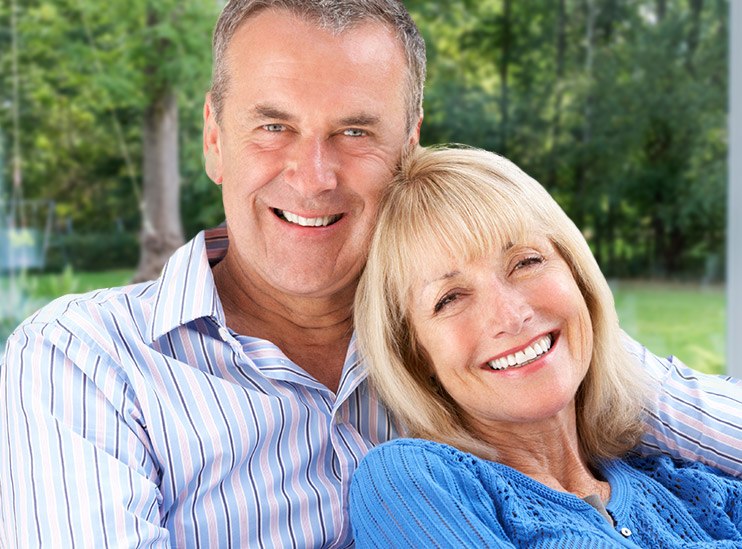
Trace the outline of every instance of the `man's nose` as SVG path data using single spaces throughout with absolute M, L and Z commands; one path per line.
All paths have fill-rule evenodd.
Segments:
M 294 145 L 291 156 L 288 161 L 285 172 L 286 181 L 304 197 L 310 198 L 329 190 L 335 189 L 337 185 L 336 171 L 337 167 L 337 158 L 328 140 L 317 138 L 299 139 Z

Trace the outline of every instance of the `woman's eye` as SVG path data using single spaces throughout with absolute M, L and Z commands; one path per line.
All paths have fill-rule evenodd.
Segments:
M 513 271 L 518 270 L 543 263 L 544 259 L 541 255 L 534 254 L 521 259 L 517 261 L 515 265 Z
M 457 299 L 461 294 L 457 292 L 452 292 L 445 295 L 437 302 L 434 307 L 434 313 L 438 313 L 445 307 Z

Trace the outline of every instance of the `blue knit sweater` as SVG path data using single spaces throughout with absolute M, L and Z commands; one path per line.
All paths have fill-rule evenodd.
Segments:
M 353 477 L 350 492 L 350 517 L 358 547 L 443 547 L 604 548 L 627 547 L 658 548 L 707 547 L 742 548 L 742 482 L 701 464 L 673 462 L 669 457 L 635 458 L 607 462 L 601 470 L 611 487 L 611 498 L 606 508 L 615 521 L 614 527 L 590 505 L 574 495 L 553 490 L 507 466 L 481 459 L 446 445 L 415 439 L 399 439 L 375 448 L 364 459 Z

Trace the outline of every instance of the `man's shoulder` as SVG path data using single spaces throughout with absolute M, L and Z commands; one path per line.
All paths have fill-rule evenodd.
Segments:
M 83 311 L 101 311 L 118 309 L 122 306 L 130 306 L 135 303 L 142 305 L 152 300 L 157 294 L 153 289 L 157 284 L 159 280 L 114 287 L 97 289 L 84 293 L 67 294 L 55 299 L 41 308 L 23 323 L 48 324 L 55 323 L 72 314 L 84 314 Z
M 176 304 L 182 301 L 181 296 L 189 291 L 189 273 L 208 268 L 203 237 L 199 235 L 175 252 L 166 265 L 161 276 L 155 280 L 96 290 L 85 293 L 64 295 L 45 305 L 19 325 L 14 333 L 23 332 L 30 335 L 45 334 L 49 336 L 59 329 L 84 340 L 94 335 L 99 338 L 109 334 L 115 339 L 128 339 L 134 333 L 144 338 L 152 332 L 152 323 L 156 310 L 162 309 L 161 316 L 170 317 L 169 311 L 177 309 Z M 177 311 L 178 316 L 182 317 L 181 311 Z M 198 279 L 192 275 L 191 280 Z
M 118 287 L 101 289 L 81 294 L 71 294 L 62 296 L 42 307 L 35 313 L 22 322 L 14 331 L 8 340 L 19 339 L 39 342 L 45 340 L 54 345 L 72 338 L 90 342 L 97 341 L 99 345 L 110 346 L 133 332 L 144 333 L 157 293 L 158 281 L 152 281 Z

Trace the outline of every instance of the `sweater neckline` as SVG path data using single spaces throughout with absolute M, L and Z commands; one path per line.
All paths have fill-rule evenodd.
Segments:
M 560 491 L 552 488 L 509 466 L 496 462 L 481 460 L 496 469 L 499 474 L 506 476 L 519 483 L 525 484 L 539 495 L 574 509 L 582 508 L 586 505 L 595 508 L 589 502 L 573 493 Z M 625 488 L 622 477 L 614 473 L 618 463 L 615 459 L 601 463 L 599 467 L 600 472 L 609 484 L 611 488 L 611 494 L 609 500 L 605 505 L 606 508 L 611 507 L 615 501 L 622 501 L 625 497 Z

